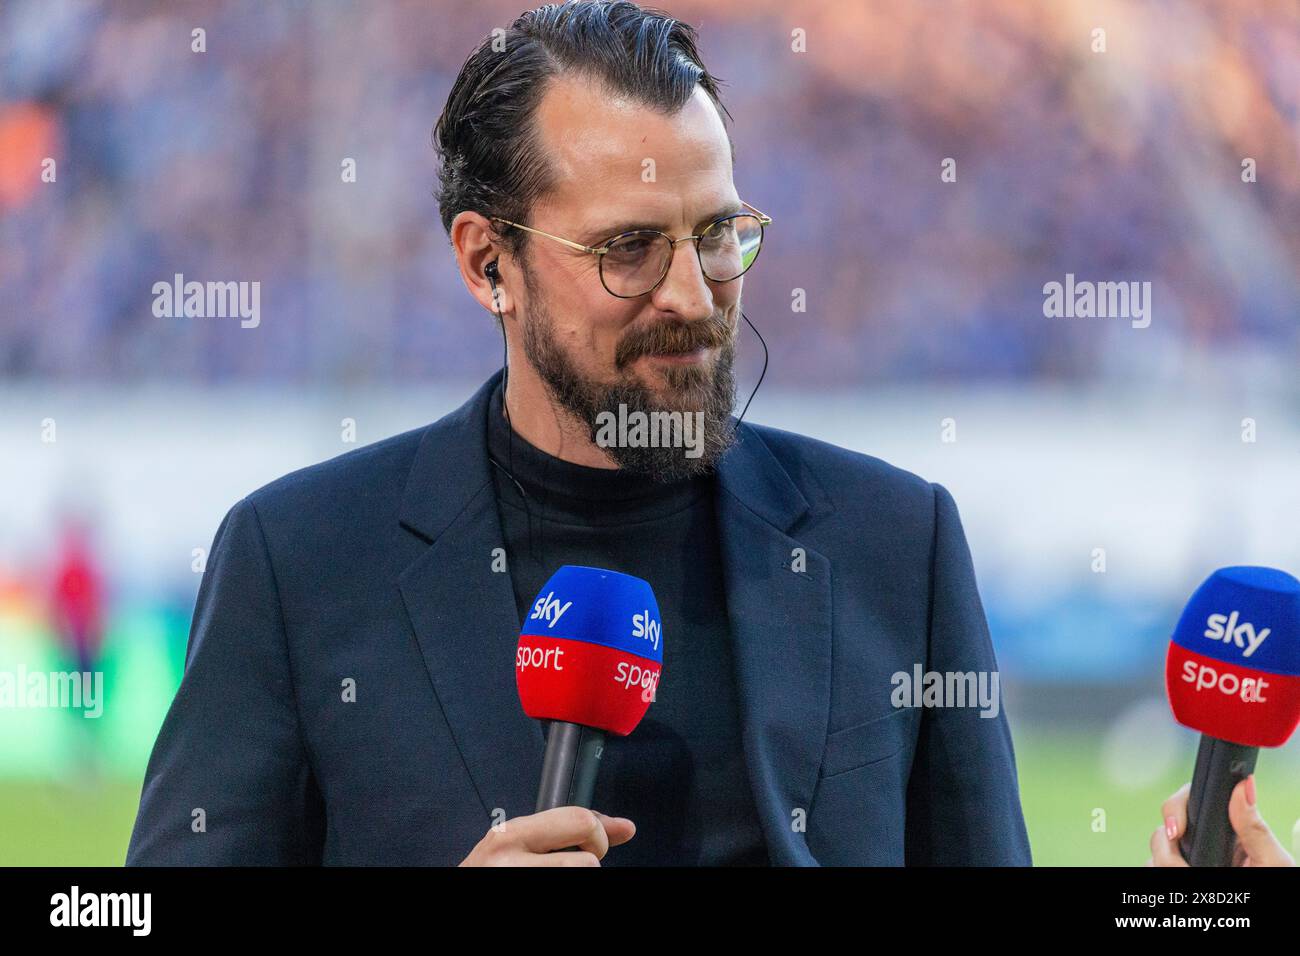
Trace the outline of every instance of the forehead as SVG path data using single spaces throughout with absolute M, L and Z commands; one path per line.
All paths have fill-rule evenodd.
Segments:
M 591 80 L 562 75 L 551 82 L 538 108 L 537 121 L 542 149 L 554 175 L 554 188 L 540 205 L 572 224 L 597 222 L 611 213 L 681 216 L 684 220 L 734 196 L 730 145 L 719 113 L 705 91 L 697 85 L 691 99 L 675 114 L 669 115 L 625 97 L 609 93 Z M 647 160 L 653 161 L 654 179 L 648 182 Z

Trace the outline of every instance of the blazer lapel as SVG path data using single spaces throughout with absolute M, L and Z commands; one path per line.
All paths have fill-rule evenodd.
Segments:
M 716 513 L 720 539 L 746 763 L 771 861 L 777 865 L 817 865 L 803 836 L 825 745 L 829 718 L 831 667 L 831 581 L 829 560 L 787 534 L 810 505 L 754 429 L 741 424 L 736 443 L 720 462 Z M 805 563 L 802 570 L 794 570 L 800 552 Z
M 434 690 L 487 815 L 501 808 L 509 818 L 534 812 L 545 741 L 539 722 L 526 716 L 518 699 L 513 663 L 520 629 L 510 574 L 492 571 L 493 549 L 505 548 L 485 446 L 489 396 L 502 375 L 498 372 L 461 408 L 430 426 L 421 442 L 406 485 L 400 513 L 401 524 L 432 543 L 399 577 L 399 587 Z

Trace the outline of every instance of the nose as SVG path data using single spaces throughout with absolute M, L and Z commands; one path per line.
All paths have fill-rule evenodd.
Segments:
M 674 313 L 687 320 L 703 320 L 713 315 L 715 306 L 713 291 L 703 274 L 693 241 L 677 243 L 667 275 L 650 295 L 655 308 L 665 313 Z

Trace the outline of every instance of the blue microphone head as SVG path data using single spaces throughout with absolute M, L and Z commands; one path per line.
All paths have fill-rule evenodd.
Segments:
M 1278 674 L 1300 675 L 1300 580 L 1281 570 L 1254 566 L 1235 566 L 1217 569 L 1195 592 L 1183 611 L 1173 636 L 1173 641 L 1188 650 L 1232 664 L 1246 664 L 1252 668 Z
M 517 682 L 524 711 L 535 718 L 567 721 L 627 736 L 644 715 L 658 686 L 663 656 L 663 635 L 660 613 L 649 583 L 637 577 L 604 569 L 567 565 L 560 568 L 542 588 L 526 620 L 518 643 L 516 661 Z
M 1166 684 L 1174 714 L 1179 722 L 1216 738 L 1254 746 L 1277 746 L 1285 742 L 1300 719 L 1300 581 L 1286 572 L 1266 567 L 1238 566 L 1217 569 L 1195 592 L 1184 609 L 1173 635 L 1166 665 Z

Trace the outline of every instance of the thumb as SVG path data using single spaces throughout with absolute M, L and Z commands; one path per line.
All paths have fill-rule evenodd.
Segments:
M 621 845 L 630 841 L 636 831 L 635 825 L 630 819 L 621 817 L 614 817 L 592 810 L 605 828 L 610 847 Z
M 1240 846 L 1245 852 L 1248 859 L 1245 865 L 1256 866 L 1294 866 L 1294 861 L 1275 837 L 1260 814 L 1255 801 L 1255 787 L 1254 774 L 1236 784 L 1231 795 L 1228 809 L 1230 821 Z

